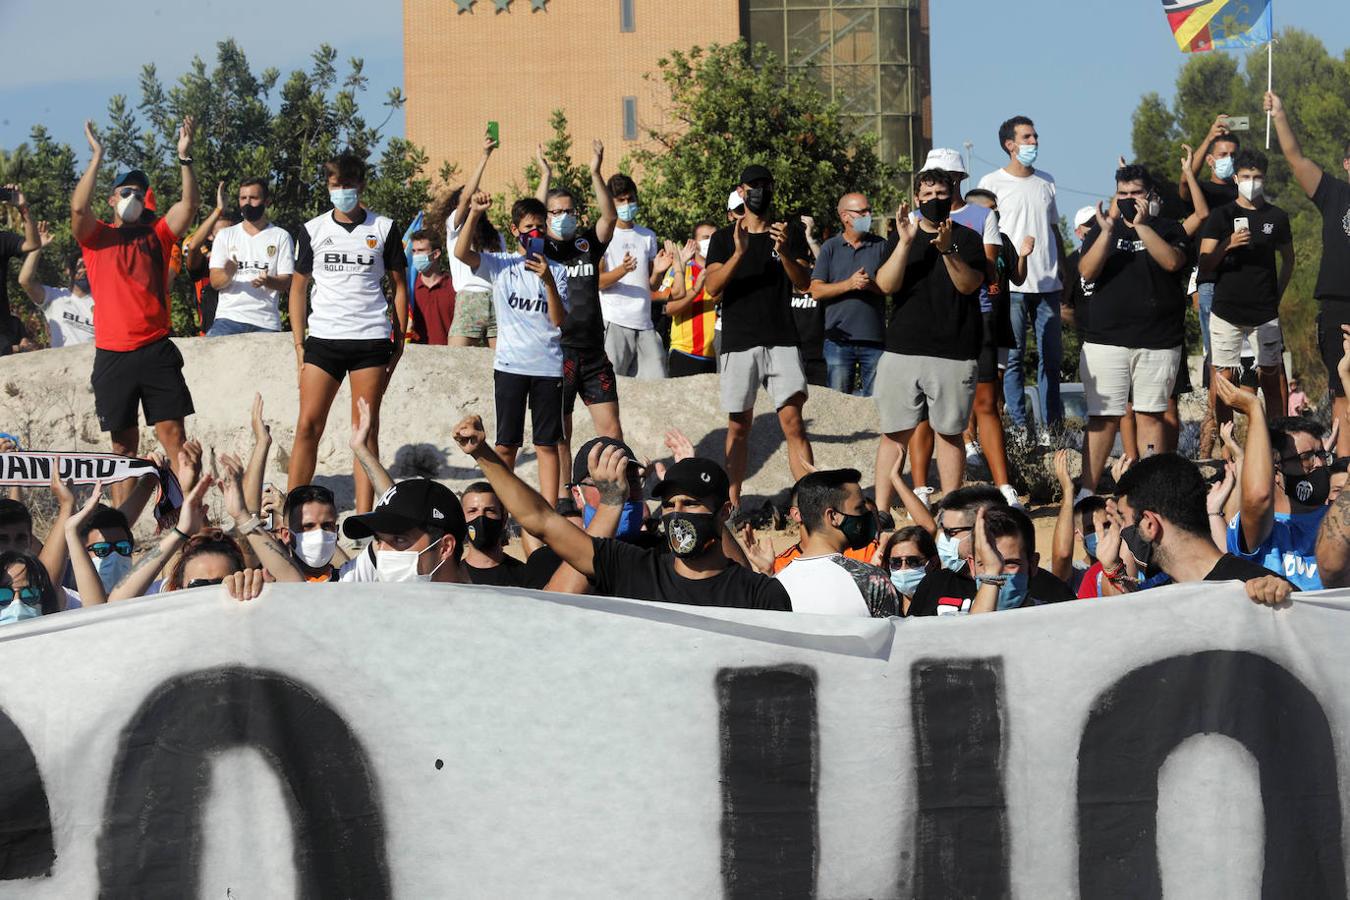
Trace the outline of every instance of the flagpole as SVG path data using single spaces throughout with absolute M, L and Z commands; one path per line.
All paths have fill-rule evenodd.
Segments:
M 1267 88 L 1268 92 L 1273 91 L 1273 39 L 1267 43 L 1268 57 L 1268 83 Z M 1272 113 L 1267 110 L 1267 122 L 1265 148 L 1270 150 L 1270 144 Z

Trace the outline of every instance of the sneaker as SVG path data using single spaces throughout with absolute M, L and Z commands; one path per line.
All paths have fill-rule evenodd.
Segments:
M 982 450 L 978 442 L 969 442 L 965 444 L 966 460 L 967 467 L 977 467 L 982 462 L 983 458 Z
M 928 486 L 914 488 L 914 492 L 920 501 L 926 508 L 930 507 L 930 496 L 935 493 L 935 488 Z
M 1015 489 L 1009 484 L 998 485 L 998 489 L 1007 501 L 1010 507 L 1021 509 L 1025 508 L 1020 499 Z

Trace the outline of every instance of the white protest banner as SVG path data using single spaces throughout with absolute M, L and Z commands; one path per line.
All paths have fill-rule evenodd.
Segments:
M 6 676 L 0 683 L 0 897 L 822 897 L 1332 897 L 1346 894 L 1341 772 L 1350 756 L 1350 591 L 1311 593 L 1283 610 L 1254 606 L 1236 584 L 1205 584 L 977 617 L 893 621 L 678 607 L 462 586 L 414 585 L 270 586 L 261 599 L 240 605 L 212 587 L 76 611 L 0 628 Z
M 83 485 L 93 484 L 98 482 L 109 483 L 151 475 L 158 475 L 158 468 L 149 460 L 106 453 L 88 452 L 15 451 L 0 453 L 0 485 L 11 486 L 42 487 L 50 485 L 52 475 L 52 464 L 56 463 L 61 480 Z

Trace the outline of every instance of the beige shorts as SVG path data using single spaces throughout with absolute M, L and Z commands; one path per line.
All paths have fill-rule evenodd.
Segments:
M 1180 346 L 1167 349 L 1143 349 L 1091 343 L 1084 343 L 1081 350 L 1080 375 L 1083 384 L 1086 411 L 1089 416 L 1114 417 L 1124 416 L 1127 403 L 1132 403 L 1134 410 L 1143 413 L 1161 413 L 1166 411 L 1177 379 L 1182 351 Z
M 1282 363 L 1283 342 L 1282 333 L 1278 318 L 1253 326 L 1233 325 L 1212 312 L 1210 319 L 1211 348 L 1213 365 L 1218 368 L 1236 368 L 1240 366 L 1243 347 L 1249 336 L 1254 336 L 1257 352 L 1257 365 L 1263 367 L 1275 367 Z

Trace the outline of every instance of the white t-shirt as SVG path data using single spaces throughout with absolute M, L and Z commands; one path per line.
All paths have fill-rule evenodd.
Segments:
M 821 556 L 795 558 L 776 576 L 790 595 L 793 612 L 868 617 L 900 616 L 900 597 L 884 570 L 835 553 Z
M 651 268 L 659 249 L 654 231 L 640 226 L 629 228 L 615 228 L 604 258 L 607 269 L 612 271 L 622 266 L 625 255 L 630 254 L 637 260 L 636 268 L 607 290 L 600 291 L 601 310 L 605 321 L 637 330 L 651 330 L 654 326 L 651 316 L 651 297 L 650 282 Z
M 493 367 L 501 372 L 540 377 L 561 377 L 563 369 L 561 329 L 549 320 L 547 291 L 541 279 L 525 267 L 525 258 L 522 254 L 480 253 L 480 264 L 474 274 L 490 281 L 497 326 L 497 340 Z M 550 259 L 548 263 L 565 310 L 569 308 L 566 268 Z
M 493 287 L 489 281 L 474 274 L 473 270 L 454 255 L 455 244 L 462 229 L 456 222 L 456 210 L 452 210 L 446 222 L 447 245 L 445 255 L 449 261 L 449 269 L 454 290 L 458 294 L 464 291 L 475 291 L 491 293 Z M 503 240 L 499 250 L 505 252 L 506 248 Z
M 388 304 L 380 282 L 387 270 L 402 273 L 406 265 L 404 253 L 392 220 L 367 210 L 364 221 L 349 226 L 336 220 L 334 211 L 330 210 L 306 223 L 298 236 L 295 271 L 313 278 L 308 327 L 310 336 L 333 340 L 369 340 L 390 338 L 392 331 L 388 314 Z
M 281 291 L 254 287 L 250 283 L 259 276 L 282 276 L 294 273 L 295 249 L 290 233 L 271 223 L 255 234 L 249 233 L 244 222 L 223 229 L 216 237 L 211 252 L 209 265 L 210 269 L 224 269 L 228 260 L 233 260 L 237 267 L 228 288 L 218 291 L 218 304 L 215 318 L 254 326 L 272 331 L 279 331 L 281 327 L 279 306 Z
M 94 300 L 90 294 L 77 298 L 70 289 L 43 286 L 44 295 L 42 309 L 47 324 L 51 347 L 55 348 L 91 342 L 94 338 L 93 311 Z
M 1040 293 L 1060 290 L 1062 286 L 1059 276 L 1059 248 L 1053 232 L 1059 221 L 1054 178 L 1046 172 L 1035 170 L 1027 177 L 1013 176 L 1002 168 L 983 177 L 978 184 L 980 188 L 991 191 L 997 196 L 1000 230 L 1009 237 L 1014 247 L 1020 248 L 1022 239 L 1029 234 L 1035 236 L 1035 248 L 1027 261 L 1027 278 L 1025 282 L 1011 285 L 1011 289 L 1021 292 Z

